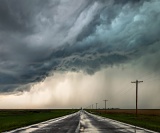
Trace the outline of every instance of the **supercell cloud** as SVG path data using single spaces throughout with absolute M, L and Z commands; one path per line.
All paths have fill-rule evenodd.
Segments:
M 160 0 L 79 0 L 81 1 L 73 0 L 9 0 L 1 0 L 0 7 L 0 92 L 9 93 L 26 90 L 32 85 L 43 80 L 51 74 L 57 71 L 64 72 L 72 71 L 77 72 L 82 71 L 87 74 L 92 75 L 96 72 L 109 67 L 132 63 L 135 61 L 140 60 L 140 64 L 150 71 L 159 72 L 160 62 L 159 58 L 160 56 L 160 26 Z

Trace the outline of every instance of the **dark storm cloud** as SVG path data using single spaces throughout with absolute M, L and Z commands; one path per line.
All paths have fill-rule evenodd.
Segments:
M 0 7 L 0 85 L 0 92 L 8 92 L 24 90 L 31 84 L 41 81 L 51 74 L 49 72 L 60 71 L 78 71 L 82 70 L 89 74 L 93 74 L 102 68 L 121 64 L 136 59 L 137 57 L 142 58 L 142 62 L 145 66 L 147 60 L 144 56 L 154 60 L 151 65 L 148 65 L 150 69 L 155 69 L 160 64 L 157 60 L 159 55 L 160 13 L 160 2 L 157 0 L 146 1 L 140 0 L 135 0 L 131 1 L 127 0 L 87 0 L 89 1 L 82 0 L 77 2 L 77 0 L 44 0 L 46 1 L 38 0 L 14 0 L 10 1 L 6 0 L 1 0 Z

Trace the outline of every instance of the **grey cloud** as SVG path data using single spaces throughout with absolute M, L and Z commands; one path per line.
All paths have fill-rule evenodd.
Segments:
M 159 8 L 160 2 L 157 0 L 146 1 L 140 0 L 133 1 L 123 0 L 114 1 L 110 0 L 106 1 L 102 0 L 101 1 L 93 0 L 86 1 L 84 0 L 77 2 L 77 0 L 66 0 L 68 1 L 60 0 L 48 0 L 44 1 L 40 0 L 27 0 L 29 1 L 21 0 L 14 0 L 10 1 L 2 0 L 0 7 L 0 72 L 1 76 L 0 81 L 0 92 L 10 92 L 14 91 L 27 90 L 28 84 L 42 81 L 46 77 L 53 71 L 78 71 L 82 70 L 89 74 L 93 74 L 102 68 L 127 63 L 138 58 L 152 54 L 153 55 L 149 57 L 154 60 L 149 68 L 151 69 L 160 64 L 158 60 L 159 54 L 159 37 L 160 31 L 159 27 L 160 23 Z M 141 62 L 146 62 L 146 57 Z
M 21 32 L 23 31 L 22 35 L 26 31 L 27 31 L 31 32 L 34 27 L 35 26 L 36 26 L 35 20 L 39 15 L 41 13 L 47 16 L 46 17 L 46 18 L 51 16 L 49 15 L 51 15 L 49 11 L 54 11 L 53 9 L 59 5 L 59 1 L 57 0 L 52 1 L 48 0 L 44 1 L 40 0 L 33 0 L 35 1 L 30 0 L 26 1 L 22 0 L 13 0 L 11 1 L 1 0 L 0 11 L 0 19 L 1 19 L 0 23 L 2 26 L 0 27 L 5 29 L 4 30 L 10 29 L 11 30 L 14 32 L 20 31 Z M 48 9 L 48 11 L 46 12 L 46 9 Z

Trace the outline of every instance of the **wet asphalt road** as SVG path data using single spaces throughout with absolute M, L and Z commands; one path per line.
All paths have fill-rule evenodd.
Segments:
M 70 115 L 55 119 L 44 122 L 37 124 L 29 126 L 30 127 L 23 128 L 8 132 L 9 133 L 155 133 L 153 132 L 145 129 L 139 128 L 134 126 L 119 122 L 94 115 L 86 112 L 82 110 L 76 113 Z
M 76 130 L 79 123 L 80 115 L 81 114 L 77 113 L 65 119 L 61 120 L 49 125 L 44 127 L 41 129 L 39 129 L 33 132 L 34 133 L 75 133 Z

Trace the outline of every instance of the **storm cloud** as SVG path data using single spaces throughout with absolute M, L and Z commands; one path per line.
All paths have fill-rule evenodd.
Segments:
M 77 0 L 26 0 L 14 0 L 10 1 L 6 0 L 1 0 L 0 9 L 0 92 L 8 93 L 26 90 L 36 83 L 42 81 L 56 71 L 64 72 L 68 71 L 83 72 L 91 75 L 104 68 L 110 67 L 132 62 L 137 60 L 149 70 L 159 72 L 160 62 L 159 58 L 160 56 L 160 38 L 159 40 L 160 30 L 159 26 L 160 24 L 160 0 L 117 0 L 81 0 L 77 2 Z

